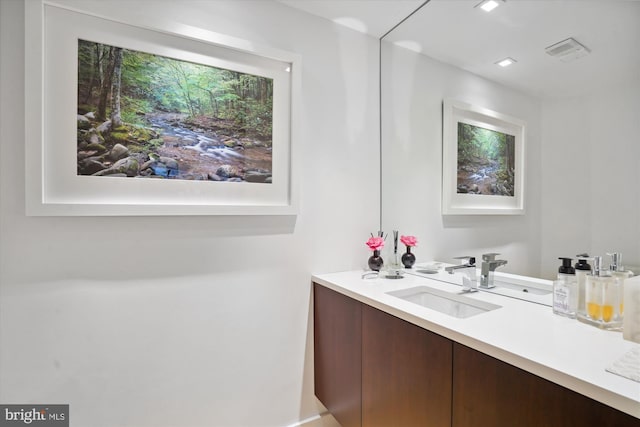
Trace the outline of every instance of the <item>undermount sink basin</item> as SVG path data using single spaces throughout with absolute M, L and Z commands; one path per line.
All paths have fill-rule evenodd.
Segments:
M 494 304 L 443 291 L 425 286 L 419 286 L 411 288 L 388 292 L 387 294 L 454 317 L 461 318 L 467 318 L 475 315 L 494 310 L 501 307 Z
M 502 288 L 509 289 L 520 292 L 527 293 L 535 295 L 547 295 L 551 293 L 551 289 L 537 288 L 537 287 L 518 284 L 506 282 L 499 280 L 494 280 L 494 285 L 498 288 Z

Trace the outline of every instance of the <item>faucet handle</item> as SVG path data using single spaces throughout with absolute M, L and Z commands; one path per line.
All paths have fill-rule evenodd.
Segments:
M 475 265 L 475 257 L 471 256 L 461 256 L 457 257 L 454 257 L 453 259 L 466 261 L 470 265 Z M 460 263 L 463 264 L 464 264 L 464 262 Z
M 494 261 L 496 256 L 501 254 L 499 253 L 485 253 L 487 254 L 483 254 L 482 257 L 483 261 L 488 261 L 486 262 L 493 261 Z

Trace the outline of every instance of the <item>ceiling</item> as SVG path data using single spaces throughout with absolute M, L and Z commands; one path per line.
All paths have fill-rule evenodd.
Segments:
M 599 87 L 640 78 L 640 0 L 508 0 L 489 14 L 475 7 L 481 0 L 432 0 L 383 39 L 404 46 L 431 57 L 540 98 L 579 96 Z M 424 0 L 279 0 L 280 2 L 379 38 L 422 4 Z M 590 50 L 590 54 L 570 62 L 563 62 L 546 54 L 545 48 L 570 37 L 574 38 Z M 499 67 L 494 63 L 506 57 L 513 57 L 518 62 L 506 68 Z

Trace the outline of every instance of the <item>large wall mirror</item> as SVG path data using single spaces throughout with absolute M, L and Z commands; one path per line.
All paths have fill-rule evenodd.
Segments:
M 415 252 L 419 261 L 439 260 L 452 262 L 453 257 L 498 251 L 507 262 L 502 271 L 546 278 L 555 276 L 560 257 L 586 252 L 602 256 L 608 265 L 607 252 L 622 252 L 624 264 L 640 270 L 640 48 L 640 2 L 619 0 L 606 1 L 508 0 L 489 13 L 479 7 L 480 0 L 430 0 L 381 40 L 382 228 L 419 237 Z M 442 215 L 443 134 L 443 101 L 447 98 L 521 119 L 526 125 L 524 144 L 524 215 Z M 569 55 L 551 55 L 544 49 L 571 38 L 582 46 L 571 45 Z M 516 63 L 502 68 L 497 63 L 510 56 Z

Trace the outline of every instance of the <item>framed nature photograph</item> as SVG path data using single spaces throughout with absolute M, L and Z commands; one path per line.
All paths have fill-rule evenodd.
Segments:
M 522 120 L 484 108 L 452 100 L 445 100 L 443 104 L 443 163 L 442 214 L 447 215 L 492 214 L 524 214 L 524 140 L 525 124 Z
M 27 215 L 288 215 L 296 213 L 297 201 L 294 140 L 295 136 L 294 114 L 298 88 L 300 59 L 297 55 L 204 30 L 151 28 L 127 22 L 126 17 L 111 19 L 90 15 L 42 0 L 27 2 L 27 81 L 26 108 L 29 119 L 26 129 L 27 184 Z
M 79 39 L 78 44 L 77 157 L 77 174 L 86 176 L 225 181 L 272 184 L 272 151 L 273 79 L 166 57 Z

